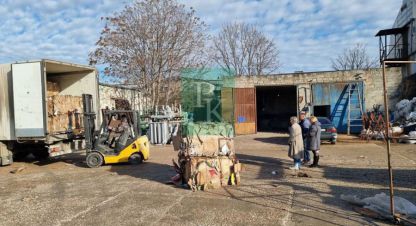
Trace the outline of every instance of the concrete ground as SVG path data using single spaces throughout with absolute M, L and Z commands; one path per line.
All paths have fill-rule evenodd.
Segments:
M 382 192 L 388 193 L 388 176 L 386 168 L 386 153 L 382 143 L 369 143 L 346 140 L 335 145 L 321 145 L 321 167 L 313 169 L 305 168 L 301 170 L 311 177 L 298 177 L 288 168 L 292 163 L 287 157 L 286 134 L 260 133 L 256 135 L 236 137 L 236 146 L 239 157 L 244 164 L 241 186 L 230 187 L 202 192 L 196 192 L 166 184 L 175 173 L 171 166 L 171 161 L 176 155 L 171 146 L 154 146 L 151 150 L 151 160 L 139 166 L 125 165 L 106 166 L 96 169 L 86 168 L 83 155 L 75 154 L 44 162 L 18 162 L 10 166 L 0 168 L 0 225 L 188 225 L 383 225 L 389 223 L 361 216 L 353 210 L 352 206 L 340 199 L 340 194 L 351 194 L 367 197 Z M 416 145 L 393 144 L 392 161 L 394 169 L 396 194 L 416 203 Z M 23 166 L 24 170 L 16 174 L 9 172 Z

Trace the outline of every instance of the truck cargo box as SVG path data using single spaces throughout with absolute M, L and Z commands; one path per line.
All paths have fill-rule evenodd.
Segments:
M 67 135 L 75 130 L 82 130 L 82 103 L 81 98 L 82 94 L 91 94 L 94 99 L 94 110 L 99 113 L 98 80 L 96 69 L 92 67 L 44 59 L 42 60 L 0 65 L 0 141 L 21 140 L 43 140 L 46 142 L 56 140 L 65 139 Z M 99 117 L 96 125 L 100 123 Z

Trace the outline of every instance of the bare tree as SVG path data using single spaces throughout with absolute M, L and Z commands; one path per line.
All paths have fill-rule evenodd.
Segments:
M 106 24 L 96 45 L 96 49 L 90 53 L 90 63 L 108 65 L 105 75 L 118 79 L 120 83 L 135 85 L 142 93 L 144 97 L 150 100 L 150 107 L 154 109 L 161 104 L 169 104 L 172 98 L 178 97 L 174 92 L 179 92 L 177 86 L 180 69 L 191 67 L 198 67 L 204 64 L 204 47 L 206 40 L 205 30 L 207 26 L 195 16 L 195 12 L 192 8 L 186 9 L 184 5 L 172 0 L 137 0 L 120 12 L 110 17 L 103 18 Z
M 337 56 L 337 58 L 331 60 L 332 62 L 332 68 L 335 70 L 349 70 L 366 69 L 373 68 L 378 66 L 377 59 L 372 59 L 368 54 L 366 49 L 366 45 L 359 43 L 356 44 L 356 45 L 351 48 L 347 49 L 346 50 L 345 48 L 343 53 Z
M 250 76 L 261 75 L 265 73 L 270 73 L 276 71 L 279 67 L 279 62 L 278 58 L 279 52 L 273 40 L 266 37 L 256 26 L 243 23 L 233 23 L 224 25 L 218 35 L 213 38 L 214 51 L 211 58 L 216 63 L 226 70 L 230 71 L 234 70 L 237 75 L 246 75 Z

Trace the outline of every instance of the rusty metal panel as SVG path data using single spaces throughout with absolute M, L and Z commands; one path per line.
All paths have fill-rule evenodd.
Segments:
M 234 105 L 235 111 L 234 113 L 235 131 L 237 135 L 242 134 L 251 134 L 256 133 L 256 97 L 255 88 L 234 88 Z
M 256 132 L 256 127 L 255 122 L 250 122 L 248 123 L 235 123 L 235 127 L 236 135 L 242 135 L 255 134 Z

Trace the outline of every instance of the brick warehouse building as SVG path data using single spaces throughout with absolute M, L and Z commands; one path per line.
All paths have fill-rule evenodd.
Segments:
M 233 119 L 234 118 L 236 134 L 251 134 L 262 131 L 287 131 L 289 117 L 298 115 L 299 111 L 306 110 L 311 114 L 318 116 L 326 116 L 332 120 L 340 133 L 345 133 L 347 129 L 348 111 L 351 119 L 359 119 L 354 123 L 361 125 L 361 116 L 358 99 L 361 100 L 363 111 L 371 111 L 374 105 L 383 105 L 383 82 L 381 69 L 371 69 L 367 70 L 339 71 L 305 72 L 252 77 L 235 77 L 235 87 L 232 93 L 234 105 Z M 386 68 L 389 103 L 390 110 L 404 96 L 402 92 L 403 86 L 401 68 Z M 362 129 L 355 126 L 352 132 L 357 133 Z M 350 104 L 348 102 L 349 93 L 351 93 Z M 351 110 L 347 111 L 349 105 Z

